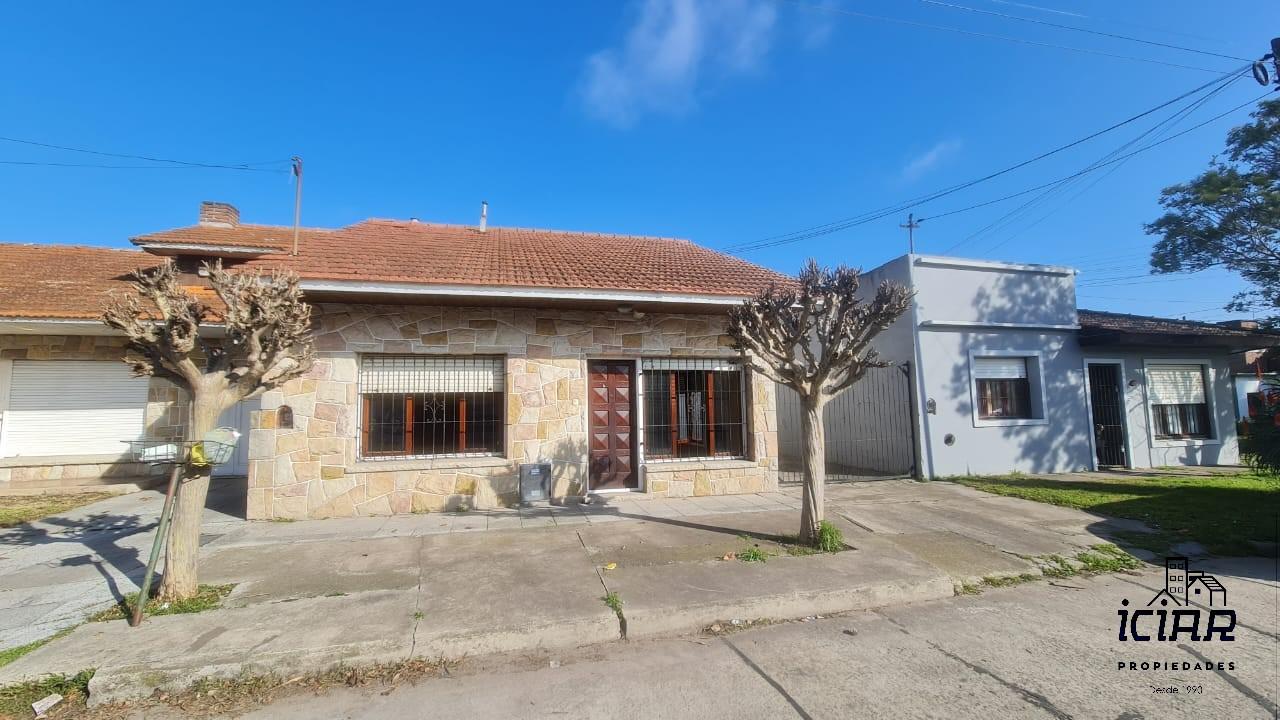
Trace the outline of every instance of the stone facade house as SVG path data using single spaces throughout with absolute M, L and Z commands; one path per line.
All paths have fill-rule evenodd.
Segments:
M 600 493 L 625 492 L 657 497 L 759 492 L 776 488 L 778 464 L 773 384 L 745 369 L 725 333 L 728 308 L 770 285 L 791 282 L 785 276 L 678 239 L 375 220 L 335 229 L 292 228 L 241 223 L 229 204 L 204 203 L 196 225 L 134 237 L 138 251 L 0 245 L 0 267 L 12 268 L 0 278 L 0 452 L 0 489 L 145 478 L 148 469 L 100 454 L 90 461 L 80 453 L 44 454 L 33 434 L 87 409 L 42 410 L 58 385 L 90 369 L 52 362 L 92 359 L 111 386 L 134 383 L 134 388 L 79 403 L 121 408 L 118 425 L 83 434 L 99 446 L 117 435 L 180 435 L 185 400 L 159 380 L 130 380 L 103 363 L 118 359 L 120 342 L 94 321 L 106 291 L 120 287 L 126 270 L 174 257 L 193 287 L 201 286 L 200 263 L 213 259 L 244 270 L 288 269 L 298 274 L 314 315 L 317 359 L 311 373 L 248 403 L 226 422 L 244 428 L 240 457 L 227 469 L 247 475 L 248 517 L 288 519 L 392 514 L 517 504 L 521 466 L 550 466 L 549 494 L 557 502 Z M 69 273 L 49 265 L 41 253 L 62 253 L 77 270 Z

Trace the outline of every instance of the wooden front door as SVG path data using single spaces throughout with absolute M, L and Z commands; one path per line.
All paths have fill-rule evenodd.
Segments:
M 592 360 L 588 362 L 589 386 L 589 490 L 594 490 L 638 488 L 638 474 L 635 467 L 635 450 L 633 428 L 634 406 L 634 364 L 628 361 L 608 360 Z

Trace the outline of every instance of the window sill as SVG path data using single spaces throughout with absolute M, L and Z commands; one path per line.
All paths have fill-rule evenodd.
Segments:
M 1034 426 L 1049 424 L 1046 418 L 1009 418 L 1007 419 L 974 419 L 973 424 L 975 428 L 990 427 Z
M 1213 446 L 1222 445 L 1221 439 L 1203 438 L 1188 438 L 1186 439 L 1155 439 L 1152 443 L 1152 448 L 1168 448 L 1191 447 Z
M 681 459 L 662 460 L 646 459 L 643 464 L 648 470 L 656 472 L 671 472 L 685 470 L 753 468 L 758 466 L 755 461 L 742 458 L 683 458 Z
M 399 471 L 460 469 L 483 467 L 513 467 L 516 461 L 498 456 L 474 456 L 472 457 L 448 457 L 391 459 L 384 460 L 362 459 L 347 467 L 346 470 L 351 473 L 388 472 Z

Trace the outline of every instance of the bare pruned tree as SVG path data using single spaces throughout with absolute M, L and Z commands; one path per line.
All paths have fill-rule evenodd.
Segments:
M 310 311 L 294 274 L 277 271 L 270 274 L 228 272 L 218 262 L 208 266 L 209 285 L 225 307 L 216 311 L 183 286 L 176 266 L 170 261 L 152 269 L 132 273 L 132 294 L 112 294 L 101 317 L 105 324 L 124 333 L 128 340 L 125 360 L 138 376 L 153 376 L 167 379 L 187 391 L 191 403 L 187 440 L 200 440 L 215 424 L 222 413 L 244 399 L 254 397 L 308 371 L 313 357 Z M 210 483 L 210 466 L 188 465 L 179 492 L 166 548 L 165 570 L 159 596 L 167 601 L 193 597 L 198 590 L 197 559 L 201 519 Z
M 800 273 L 796 287 L 772 287 L 731 310 L 730 335 L 752 369 L 798 393 L 802 407 L 803 489 L 800 542 L 816 544 L 824 516 L 825 448 L 823 409 L 830 398 L 858 382 L 870 368 L 888 366 L 869 345 L 874 337 L 889 327 L 908 308 L 913 293 L 899 285 L 883 281 L 869 300 L 860 297 L 860 270 L 841 266 L 834 269 L 820 267 L 811 259 Z

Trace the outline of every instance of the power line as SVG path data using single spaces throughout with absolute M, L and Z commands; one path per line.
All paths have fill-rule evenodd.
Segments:
M 836 232 L 879 219 L 949 195 L 1009 173 L 1074 147 L 1129 124 L 1202 91 L 1233 76 L 1246 72 L 1251 65 L 1246 65 L 1203 84 L 1174 98 L 1103 129 L 1020 162 L 978 178 L 922 195 L 897 204 L 883 207 L 845 218 L 786 233 L 767 237 L 760 240 L 734 244 L 721 248 L 730 252 L 754 250 L 796 242 Z
M 1098 167 L 1100 163 L 1110 160 L 1147 137 L 1157 133 L 1156 137 L 1162 136 L 1184 119 L 1243 77 L 1243 74 L 1222 79 L 1217 87 L 1102 157 L 1086 169 Z M 1083 176 L 1077 176 L 1048 189 L 946 249 L 943 254 L 947 254 L 1003 224 L 1015 222 L 1036 206 L 1081 180 Z M 986 252 L 990 253 L 1002 247 L 1022 233 L 1047 219 L 1067 204 L 1063 204 L 1040 217 L 1035 221 L 989 247 Z M 1068 203 L 1083 195 L 1121 167 L 1125 162 L 1118 162 L 1068 199 Z
M 1116 39 L 1120 39 L 1153 46 L 1190 52 L 1208 56 L 1240 61 L 1250 61 L 1245 58 L 1191 48 L 1118 34 L 1084 28 L 994 11 L 934 0 L 919 0 L 923 3 L 938 6 L 1041 25 Z
M 1199 67 L 1134 56 L 1125 55 L 1086 48 L 1049 43 L 1022 38 L 974 31 L 948 26 L 887 16 L 877 15 L 828 6 L 815 5 L 795 0 L 781 0 L 812 11 L 825 12 L 881 21 L 984 38 L 1002 40 L 1008 42 L 1075 52 L 1131 61 L 1148 63 L 1183 69 L 1221 74 L 1222 70 Z
M 0 160 L 0 165 L 46 167 L 76 168 L 115 169 L 162 170 L 188 170 L 203 169 L 202 166 L 174 165 L 115 165 L 109 164 L 75 163 Z M 269 169 L 228 167 L 224 169 L 260 171 L 261 172 L 283 173 L 288 171 Z
M 267 165 L 288 162 L 288 160 L 278 160 L 253 163 L 225 164 L 207 163 L 101 151 L 53 144 L 23 139 L 0 136 L 1 141 L 72 152 L 108 157 L 148 161 L 148 162 L 169 163 L 178 166 L 263 172 L 282 172 L 282 170 L 254 166 Z M 109 167 L 103 166 L 50 163 L 27 163 L 16 161 L 9 161 L 4 164 L 23 164 L 71 167 Z M 115 166 L 122 169 L 126 168 L 131 169 L 145 166 Z
M 1271 93 L 1268 92 L 1252 100 L 1248 101 L 1185 130 L 1137 149 L 1131 152 L 1108 161 L 1094 165 L 1060 179 L 999 198 L 981 203 L 927 217 L 921 218 L 920 222 L 946 217 L 1025 195 L 1036 191 L 1088 173 L 1103 167 L 1108 166 L 1152 149 L 1156 147 L 1207 125 L 1245 107 L 1255 104 Z

